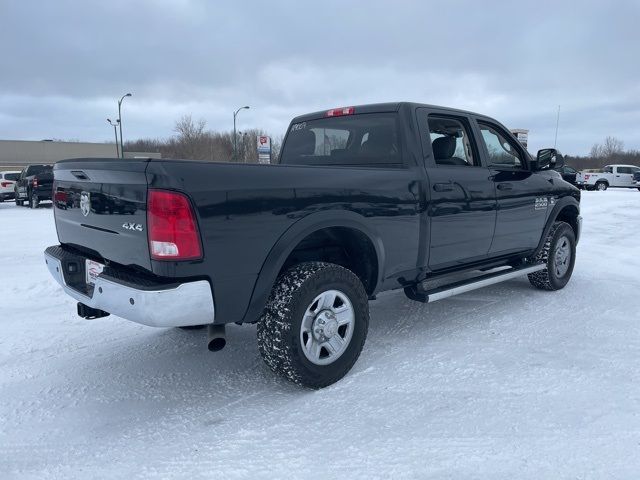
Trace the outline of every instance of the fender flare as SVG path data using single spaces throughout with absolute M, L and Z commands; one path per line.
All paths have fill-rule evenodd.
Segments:
M 540 241 L 532 256 L 535 257 L 543 248 L 548 234 L 553 224 L 562 210 L 569 206 L 574 206 L 580 213 L 580 204 L 574 197 L 569 196 L 558 199 L 547 219 Z M 576 241 L 578 240 L 579 232 L 576 232 Z
M 268 254 L 258 274 L 249 303 L 242 322 L 254 322 L 260 315 L 267 301 L 278 274 L 290 254 L 303 239 L 314 232 L 325 228 L 336 227 L 352 228 L 361 232 L 372 242 L 377 256 L 378 268 L 376 283 L 374 289 L 374 294 L 380 284 L 383 277 L 385 261 L 385 252 L 382 240 L 379 234 L 367 224 L 365 217 L 350 210 L 328 210 L 307 215 L 290 226 L 280 237 Z

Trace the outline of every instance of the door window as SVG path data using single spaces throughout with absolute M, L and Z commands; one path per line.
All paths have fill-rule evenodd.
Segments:
M 631 174 L 633 173 L 633 169 L 630 167 L 617 167 L 617 173 L 622 174 Z
M 512 141 L 497 129 L 487 124 L 479 124 L 480 131 L 488 152 L 489 161 L 489 165 L 495 167 L 522 168 L 524 164 L 521 154 Z
M 472 145 L 472 140 L 468 130 L 461 121 L 453 118 L 429 116 L 428 120 L 429 132 L 429 141 L 431 144 L 436 165 L 473 166 L 480 166 L 479 159 L 474 156 Z

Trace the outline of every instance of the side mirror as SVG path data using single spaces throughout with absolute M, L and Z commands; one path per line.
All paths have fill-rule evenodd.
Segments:
M 564 158 L 558 150 L 551 148 L 542 149 L 537 152 L 536 159 L 532 166 L 534 170 L 541 170 L 547 168 L 553 169 L 562 167 L 564 164 Z

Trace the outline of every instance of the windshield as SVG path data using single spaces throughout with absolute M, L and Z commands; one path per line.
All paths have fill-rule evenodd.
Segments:
M 401 161 L 397 130 L 396 113 L 369 114 L 351 115 L 313 120 L 291 124 L 280 158 L 280 164 L 318 165 L 400 165 Z

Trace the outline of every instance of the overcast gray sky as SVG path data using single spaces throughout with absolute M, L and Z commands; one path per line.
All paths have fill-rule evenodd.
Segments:
M 153 0 L 50 1 L 0 0 L 0 139 L 40 139 L 47 138 L 108 141 L 113 137 L 105 117 L 117 117 L 116 98 L 129 91 L 135 96 L 124 101 L 123 120 L 125 139 L 171 136 L 175 120 L 185 114 L 205 119 L 209 128 L 231 130 L 233 109 L 248 103 L 252 109 L 239 115 L 239 128 L 261 127 L 276 136 L 282 134 L 292 116 L 310 111 L 362 103 L 407 100 L 468 109 L 493 116 L 511 128 L 530 128 L 530 150 L 553 145 L 557 106 L 562 105 L 558 146 L 564 153 L 587 154 L 592 144 L 611 134 L 623 140 L 627 148 L 640 149 L 640 2 L 601 2 L 355 1 L 239 1 Z

